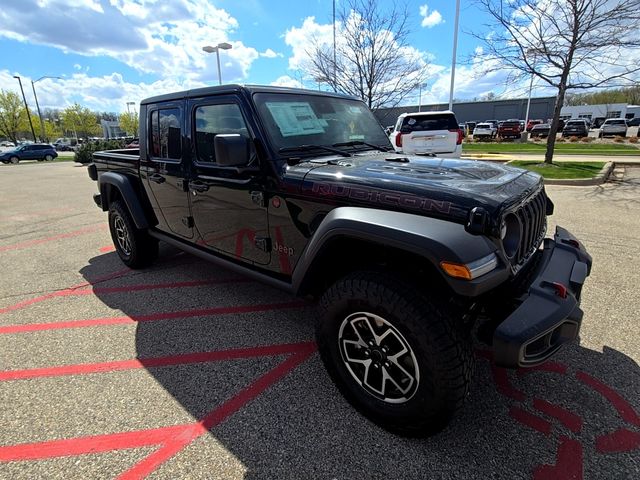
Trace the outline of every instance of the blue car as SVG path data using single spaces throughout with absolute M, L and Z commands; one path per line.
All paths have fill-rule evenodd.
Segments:
M 10 163 L 16 164 L 21 160 L 51 161 L 58 156 L 57 152 L 53 146 L 49 144 L 26 144 L 10 150 L 5 151 L 0 153 L 0 161 L 5 164 Z

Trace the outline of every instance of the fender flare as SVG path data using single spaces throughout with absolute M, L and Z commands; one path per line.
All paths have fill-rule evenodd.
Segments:
M 496 252 L 497 248 L 487 237 L 469 234 L 460 224 L 439 219 L 406 213 L 357 207 L 338 207 L 329 212 L 323 220 L 308 243 L 295 267 L 292 280 L 293 290 L 299 293 L 305 289 L 304 285 L 315 259 L 330 242 L 341 237 L 360 240 L 405 251 L 423 257 L 431 263 L 454 292 L 466 296 L 476 296 L 493 288 L 508 278 L 509 274 L 508 270 L 502 262 L 495 270 L 473 280 L 463 280 L 450 277 L 443 272 L 439 265 L 442 260 L 466 264 Z
M 103 200 L 102 207 L 104 211 L 108 210 L 109 206 L 108 198 L 106 188 L 107 185 L 111 185 L 119 191 L 132 217 L 137 228 L 142 229 L 148 228 L 149 224 L 132 180 L 129 176 L 115 172 L 105 172 L 100 175 L 98 180 L 100 192 Z

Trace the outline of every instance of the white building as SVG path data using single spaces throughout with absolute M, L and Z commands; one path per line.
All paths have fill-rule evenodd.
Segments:
M 564 120 L 583 118 L 592 123 L 597 117 L 603 119 L 610 118 L 622 118 L 631 119 L 640 116 L 640 106 L 630 105 L 623 103 L 616 103 L 612 104 L 587 105 L 571 106 L 566 106 L 561 108 L 561 118 Z

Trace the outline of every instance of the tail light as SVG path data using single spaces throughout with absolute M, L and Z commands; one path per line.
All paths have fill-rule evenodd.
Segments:
M 461 145 L 463 141 L 464 137 L 464 133 L 462 129 L 450 129 L 449 132 L 456 132 L 457 134 L 457 139 L 456 143 L 457 145 Z
M 402 147 L 402 134 L 399 132 L 398 132 L 395 138 L 395 143 L 396 147 Z

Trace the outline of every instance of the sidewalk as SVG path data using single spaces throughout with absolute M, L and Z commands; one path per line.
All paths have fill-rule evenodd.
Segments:
M 612 155 L 608 156 L 604 155 L 566 155 L 558 154 L 553 156 L 553 161 L 562 162 L 606 162 L 611 161 L 619 165 L 640 165 L 640 155 Z M 475 159 L 480 160 L 505 162 L 513 160 L 526 160 L 544 162 L 544 154 L 530 153 L 482 154 L 471 153 L 467 154 L 463 153 L 461 159 Z

